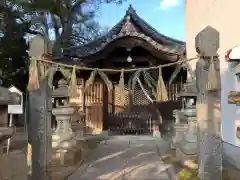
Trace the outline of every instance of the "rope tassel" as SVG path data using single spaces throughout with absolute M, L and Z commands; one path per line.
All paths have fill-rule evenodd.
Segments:
M 97 69 L 96 69 L 92 71 L 88 80 L 86 81 L 85 86 L 85 90 L 86 92 L 93 83 L 94 83 L 96 75 L 97 75 Z
M 157 94 L 156 101 L 166 101 L 168 100 L 168 96 L 165 84 L 164 85 L 164 81 L 162 75 L 162 67 L 159 67 L 159 75 L 157 85 Z
M 37 60 L 35 59 L 31 59 L 31 62 L 29 68 L 29 79 L 27 89 L 30 90 L 36 90 L 40 88 L 39 79 L 38 69 L 37 64 Z
M 122 68 L 119 81 L 119 86 L 120 96 L 120 100 L 122 104 L 123 105 L 125 101 L 125 92 L 124 85 L 125 87 L 124 78 L 124 71 Z
M 208 74 L 207 90 L 212 91 L 214 91 L 220 89 L 220 82 L 218 77 L 217 72 L 215 68 L 214 61 L 214 57 L 211 57 L 209 69 Z
M 76 70 L 76 66 L 73 66 L 72 75 L 71 73 L 71 78 L 68 91 L 69 95 L 69 97 L 74 98 L 75 96 L 76 98 L 78 94 L 77 91 L 77 83 Z
M 98 73 L 106 85 L 108 89 L 109 93 L 113 88 L 113 85 L 111 81 L 109 79 L 107 75 L 102 71 L 98 70 Z

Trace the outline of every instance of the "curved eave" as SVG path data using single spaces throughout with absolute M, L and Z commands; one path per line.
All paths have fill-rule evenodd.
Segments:
M 126 13 L 126 14 L 123 19 L 120 20 L 106 35 L 99 38 L 85 45 L 80 46 L 76 47 L 76 46 L 64 49 L 64 54 L 81 58 L 84 57 L 91 55 L 100 51 L 109 43 L 117 39 L 117 38 L 121 38 L 125 36 L 137 36 L 142 37 L 145 39 L 149 39 L 152 43 L 157 44 L 157 48 L 170 54 L 181 54 L 185 52 L 185 48 L 186 46 L 185 42 L 168 37 L 160 33 L 140 17 L 139 17 L 134 9 L 130 6 Z M 120 33 L 121 29 L 127 20 L 128 17 L 130 17 L 134 24 L 138 26 L 139 26 L 142 31 L 141 33 L 137 32 L 132 33 L 130 32 L 123 34 L 125 33 Z M 160 47 L 165 45 L 169 48 L 168 49 Z
M 101 51 L 109 44 L 122 38 L 131 37 L 135 38 L 139 38 L 147 42 L 157 50 L 169 55 L 182 55 L 182 54 L 184 51 L 184 49 L 178 46 L 170 46 L 161 44 L 149 37 L 144 34 L 135 32 L 134 33 L 130 32 L 125 32 L 127 33 L 121 33 L 117 36 L 113 36 L 111 39 L 107 39 L 107 41 L 103 42 L 98 46 L 95 48 L 90 50 L 87 46 L 84 46 L 80 49 L 76 49 L 76 51 L 70 51 L 70 56 L 74 56 L 77 57 L 82 58 L 93 55 L 94 54 Z
M 139 16 L 137 14 L 135 11 L 133 11 L 131 16 L 134 21 L 138 23 L 137 24 L 146 32 L 144 33 L 149 33 L 149 36 L 151 33 L 152 38 L 156 40 L 156 41 L 160 41 L 164 42 L 168 44 L 173 44 L 177 45 L 182 46 L 185 48 L 186 43 L 182 41 L 166 36 L 165 35 L 160 33 L 154 28 L 150 25 L 143 19 Z

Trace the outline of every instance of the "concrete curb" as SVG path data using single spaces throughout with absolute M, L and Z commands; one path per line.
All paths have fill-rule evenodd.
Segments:
M 168 175 L 171 180 L 179 180 L 179 178 L 177 176 L 173 166 L 170 166 L 170 167 L 166 169 L 166 171 Z M 159 142 L 159 141 L 160 140 L 156 141 L 156 150 L 158 155 L 162 161 L 163 163 L 163 160 L 160 146 L 161 146 Z M 165 142 L 166 144 L 166 141 L 162 140 L 164 144 Z

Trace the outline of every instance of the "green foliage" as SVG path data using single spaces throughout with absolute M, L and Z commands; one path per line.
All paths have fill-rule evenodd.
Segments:
M 197 174 L 196 172 L 191 171 L 184 168 L 184 169 L 181 170 L 178 174 L 178 176 L 179 180 L 197 180 L 198 179 Z
M 48 34 L 49 28 L 53 28 L 55 32 L 56 40 L 54 44 L 53 50 L 54 56 L 59 56 L 61 52 L 61 48 L 64 48 L 74 44 L 75 45 L 82 44 L 90 41 L 102 35 L 102 33 L 95 33 L 101 31 L 100 26 L 93 19 L 98 8 L 101 3 L 114 3 L 121 4 L 124 0 L 36 0 L 32 1 L 24 0 L 7 0 L 11 3 L 18 7 L 19 11 L 24 15 L 23 17 L 27 19 L 28 23 L 35 32 L 39 32 L 39 28 L 41 33 L 45 35 Z M 50 15 L 52 19 L 52 24 L 49 25 L 46 21 L 46 14 Z M 89 6 L 94 7 L 95 8 L 85 8 Z M 59 32 L 61 28 L 61 34 Z M 26 13 L 27 15 L 28 18 L 26 18 Z
M 17 23 L 15 19 L 12 15 L 10 9 L 6 8 L 6 9 L 1 11 L 2 16 L 4 17 L 2 23 L 3 27 L 4 27 L 1 32 L 3 36 L 0 41 L 0 69 L 2 73 L 1 77 L 2 83 L 3 86 L 8 87 L 13 84 L 14 85 L 20 89 L 24 91 L 26 87 L 27 81 L 27 75 L 28 77 L 27 70 L 28 55 L 27 51 L 28 47 L 24 38 L 25 33 L 24 30 L 25 26 L 23 26 Z
M 100 36 L 106 32 L 106 29 L 102 31 L 100 25 L 93 20 L 98 7 L 102 3 L 121 3 L 125 0 L 30 0 L 1 0 L 0 3 L 0 74 L 0 80 L 2 81 L 3 85 L 7 87 L 13 84 L 22 90 L 25 90 L 28 78 L 27 65 L 29 57 L 27 52 L 28 48 L 24 37 L 32 35 L 41 35 L 46 37 L 50 37 L 48 33 L 50 28 L 54 29 L 56 36 L 56 40 L 53 49 L 54 55 L 58 56 L 61 51 L 61 49 L 70 45 L 77 45 L 86 43 Z M 83 8 L 89 5 L 94 5 L 94 8 L 87 11 Z M 50 25 L 47 21 L 46 14 L 52 18 L 52 22 Z M 63 31 L 60 33 L 60 28 Z

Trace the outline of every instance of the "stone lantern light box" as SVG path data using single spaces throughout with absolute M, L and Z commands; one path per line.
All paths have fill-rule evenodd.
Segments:
M 192 108 L 196 108 L 196 97 L 197 91 L 195 86 L 195 82 L 186 82 L 188 83 L 184 84 L 182 91 L 176 96 L 181 97 L 182 97 L 184 101 L 184 107 L 185 109 L 190 108 L 190 109 Z

